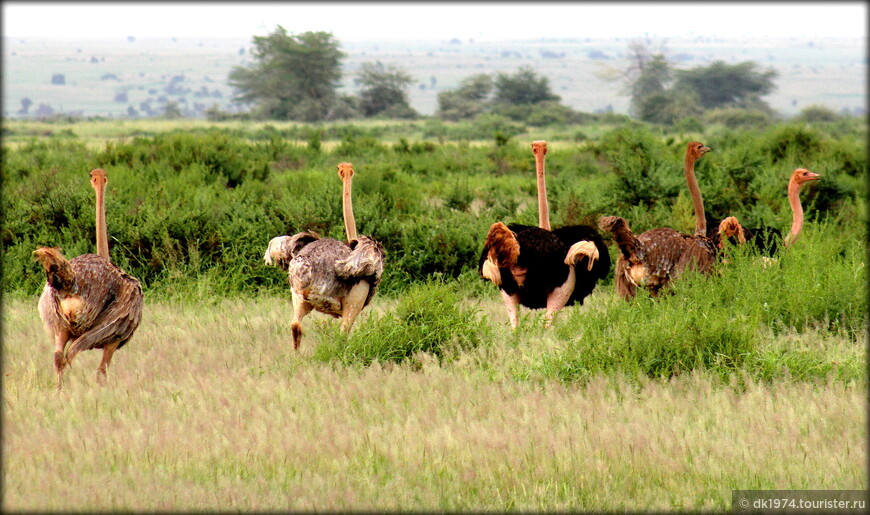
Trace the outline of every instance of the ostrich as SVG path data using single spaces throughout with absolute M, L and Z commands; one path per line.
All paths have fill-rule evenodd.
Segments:
M 351 163 L 340 163 L 337 171 L 343 182 L 343 211 L 347 243 L 330 238 L 321 238 L 316 232 L 304 231 L 292 236 L 279 236 L 270 241 L 264 256 L 265 264 L 278 266 L 287 271 L 294 308 L 294 316 L 291 326 L 294 349 L 299 349 L 302 336 L 302 319 L 313 309 L 337 318 L 342 317 L 341 330 L 346 333 L 350 331 L 357 316 L 375 294 L 383 273 L 384 253 L 382 244 L 367 236 L 357 236 L 352 204 L 351 189 L 354 171 Z
M 583 225 L 564 226 L 551 231 L 545 181 L 544 158 L 547 151 L 546 141 L 533 141 L 532 146 L 536 161 L 538 199 L 539 227 L 496 222 L 489 229 L 479 263 L 480 274 L 499 287 L 512 328 L 518 327 L 517 306 L 522 305 L 530 309 L 546 308 L 545 320 L 549 326 L 555 313 L 567 305 L 580 304 L 591 293 L 599 279 L 603 279 L 609 271 L 610 263 L 609 250 L 595 227 Z
M 797 239 L 802 229 L 804 219 L 803 210 L 800 199 L 800 190 L 805 183 L 821 179 L 820 175 L 798 167 L 791 175 L 787 190 L 789 202 L 792 212 L 792 226 L 783 243 L 787 247 L 793 244 Z M 743 244 L 748 242 L 768 257 L 773 257 L 778 249 L 778 241 L 783 239 L 780 231 L 774 227 L 766 226 L 755 228 L 740 227 L 739 233 L 736 233 L 737 239 L 737 244 Z M 720 241 L 720 234 L 708 234 L 721 249 L 724 245 L 724 241 Z M 727 218 L 721 222 L 725 224 Z
M 699 142 L 692 141 L 687 146 L 685 161 L 685 175 L 692 198 L 696 219 L 695 233 L 689 236 L 670 228 L 654 228 L 635 237 L 624 218 L 614 216 L 602 217 L 599 221 L 599 227 L 612 234 L 620 250 L 615 269 L 615 282 L 619 295 L 627 300 L 635 296 L 637 286 L 648 288 L 652 296 L 657 296 L 661 290 L 686 270 L 695 270 L 705 274 L 711 273 L 717 254 L 715 245 L 706 235 L 706 223 L 701 195 L 694 172 L 695 161 L 711 150 Z
M 116 350 L 122 347 L 131 339 L 141 320 L 143 304 L 143 295 L 139 281 L 110 262 L 106 230 L 104 195 L 107 180 L 105 170 L 95 169 L 90 172 L 91 183 L 96 193 L 96 243 L 98 255 L 86 254 L 67 260 L 57 248 L 41 247 L 34 251 L 35 258 L 44 268 L 47 281 L 39 301 L 39 312 L 45 328 L 55 343 L 54 362 L 58 390 L 62 388 L 64 370 L 79 352 L 92 349 L 103 349 L 103 355 L 97 370 L 97 382 L 105 383 L 107 369 Z M 69 342 L 69 351 L 65 350 Z

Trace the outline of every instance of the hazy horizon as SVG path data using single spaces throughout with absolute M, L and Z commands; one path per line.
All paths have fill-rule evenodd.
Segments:
M 794 38 L 861 37 L 867 35 L 867 6 L 865 2 L 728 3 L 718 2 L 691 4 L 676 2 L 633 3 L 565 2 L 472 2 L 468 3 L 448 2 L 356 2 L 220 3 L 213 4 L 185 3 L 113 2 L 89 3 L 3 2 L 3 36 L 10 38 L 33 38 L 107 40 L 123 38 L 250 38 L 256 35 L 266 35 L 280 25 L 292 33 L 328 31 L 341 41 L 360 42 L 469 40 L 482 41 L 500 41 L 548 38 L 613 38 L 636 37 L 665 38 L 702 36 L 716 38 Z

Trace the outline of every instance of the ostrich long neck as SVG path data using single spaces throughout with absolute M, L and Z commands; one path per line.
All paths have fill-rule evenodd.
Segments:
M 800 200 L 799 194 L 801 186 L 798 182 L 793 179 L 789 182 L 788 191 L 789 202 L 792 210 L 793 217 L 791 229 L 784 242 L 785 246 L 788 247 L 796 241 L 802 229 L 804 219 L 802 206 Z
M 108 245 L 108 240 L 105 213 L 105 201 L 104 197 L 105 189 L 105 184 L 101 184 L 95 187 L 96 193 L 96 238 L 97 254 L 105 259 L 110 260 Z
M 695 175 L 694 168 L 696 159 L 694 156 L 687 153 L 685 160 L 685 175 L 687 183 L 692 199 L 696 219 L 695 236 L 702 236 L 706 235 L 706 221 L 705 217 L 702 196 Z
M 535 150 L 537 182 L 539 221 L 539 227 L 546 230 L 551 230 L 545 178 L 544 158 L 546 151 L 545 144 Z
M 357 235 L 355 220 L 353 212 L 352 199 L 351 193 L 352 187 L 352 176 L 343 177 L 343 213 L 345 226 L 348 242 L 356 239 Z

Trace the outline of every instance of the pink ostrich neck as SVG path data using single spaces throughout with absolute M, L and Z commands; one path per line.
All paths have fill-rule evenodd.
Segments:
M 97 254 L 105 259 L 110 260 L 108 245 L 107 228 L 105 214 L 105 182 L 100 181 L 95 185 L 96 197 L 96 238 Z
M 789 183 L 788 190 L 789 203 L 792 210 L 793 217 L 791 229 L 784 242 L 785 246 L 788 247 L 796 241 L 802 229 L 803 221 L 803 211 L 799 196 L 801 185 L 793 176 Z
M 551 230 L 547 197 L 544 162 L 547 151 L 547 145 L 546 141 L 533 141 L 532 148 L 535 155 L 537 180 L 539 221 L 539 227 L 546 230 Z
M 696 157 L 688 151 L 685 158 L 685 176 L 692 200 L 696 217 L 695 236 L 706 236 L 706 221 L 705 217 L 702 196 L 696 178 L 694 169 Z
M 357 238 L 357 233 L 352 203 L 352 179 L 353 171 L 349 164 L 341 175 L 343 183 L 343 215 L 348 243 Z

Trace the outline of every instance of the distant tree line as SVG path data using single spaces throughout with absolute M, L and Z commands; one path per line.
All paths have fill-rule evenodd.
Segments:
M 271 34 L 253 37 L 252 65 L 234 67 L 228 78 L 237 102 L 251 107 L 250 115 L 258 118 L 295 120 L 309 122 L 366 117 L 412 119 L 419 116 L 410 105 L 407 92 L 414 79 L 408 72 L 396 66 L 378 61 L 362 63 L 353 81 L 359 89 L 356 95 L 338 94 L 342 76 L 341 61 L 346 55 L 332 34 L 325 32 L 307 32 L 294 36 L 279 25 Z M 667 125 L 697 118 L 709 111 L 720 117 L 734 116 L 736 109 L 744 119 L 769 119 L 774 112 L 761 97 L 773 91 L 776 73 L 773 69 L 761 70 L 755 62 L 728 64 L 722 61 L 686 70 L 673 69 L 662 49 L 653 50 L 647 42 L 636 40 L 629 42 L 629 64 L 618 76 L 627 84 L 624 93 L 631 97 L 630 115 L 640 120 Z M 592 115 L 577 112 L 560 103 L 561 98 L 552 91 L 547 77 L 538 76 L 531 66 L 522 66 L 515 73 L 477 74 L 464 78 L 456 88 L 438 94 L 437 118 L 451 121 L 470 120 L 486 113 L 533 125 L 544 125 L 561 122 L 581 122 Z M 209 117 L 219 117 L 221 113 L 211 109 Z
M 738 109 L 764 117 L 770 117 L 774 111 L 761 97 L 770 93 L 776 88 L 772 80 L 778 75 L 774 69 L 760 70 L 757 63 L 749 61 L 733 64 L 717 61 L 707 65 L 684 70 L 675 70 L 668 61 L 663 48 L 651 49 L 649 43 L 639 40 L 629 42 L 629 66 L 623 73 L 631 99 L 630 114 L 634 117 L 648 122 L 672 125 L 683 119 L 700 116 L 709 110 Z

